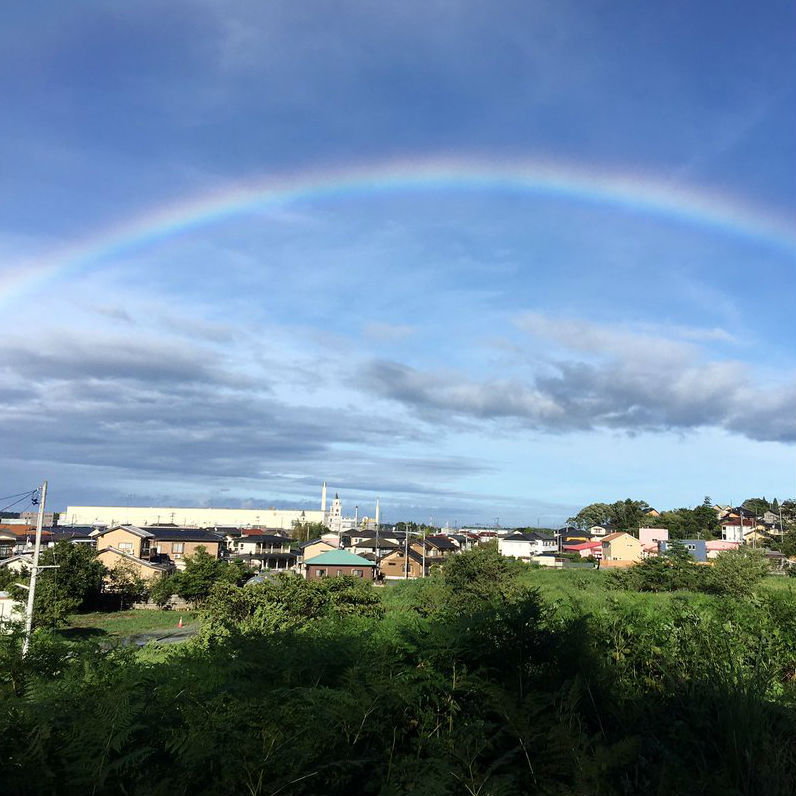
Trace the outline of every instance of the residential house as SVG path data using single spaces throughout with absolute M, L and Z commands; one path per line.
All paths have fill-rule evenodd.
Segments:
M 778 525 L 780 521 L 779 515 L 769 510 L 764 512 L 762 516 L 762 521 L 769 525 Z
M 460 550 L 465 551 L 469 550 L 478 544 L 478 538 L 475 534 L 461 533 L 447 533 L 446 536 L 457 544 Z
M 642 547 L 639 540 L 626 532 L 619 532 L 610 534 L 602 539 L 602 563 L 620 562 L 628 564 L 642 560 Z
M 112 547 L 107 547 L 100 550 L 97 554 L 97 559 L 110 570 L 123 565 L 129 568 L 145 581 L 152 581 L 174 571 L 175 567 L 173 563 L 144 559 Z
M 660 543 L 668 540 L 669 536 L 668 529 L 662 528 L 639 528 L 639 540 L 642 546 L 642 552 L 644 557 L 656 556 L 659 552 L 660 548 Z
M 35 526 L 25 525 L 2 525 L 2 534 L 8 536 L 13 536 L 15 540 L 12 554 L 22 554 L 33 550 L 35 542 L 36 530 Z M 45 546 L 49 544 L 53 537 L 52 531 L 48 528 L 42 529 L 42 544 Z
M 741 543 L 736 541 L 720 540 L 705 540 L 707 560 L 713 559 L 722 552 L 729 550 L 737 550 L 740 546 Z
M 0 559 L 8 558 L 14 555 L 17 543 L 17 536 L 13 534 L 9 534 L 0 532 Z
M 91 534 L 96 540 L 98 550 L 112 548 L 126 554 L 143 560 L 156 562 L 173 561 L 179 570 L 185 567 L 184 559 L 195 553 L 199 547 L 203 547 L 208 554 L 215 558 L 219 558 L 223 542 L 221 536 L 212 531 L 201 529 L 178 528 L 173 526 L 149 526 L 145 528 L 129 525 L 97 530 Z
M 744 543 L 751 546 L 758 547 L 763 547 L 768 544 L 771 540 L 767 533 L 756 528 L 744 533 Z
M 647 509 L 642 511 L 642 515 L 649 517 L 660 517 L 660 514 L 655 508 L 649 507 Z
M 558 550 L 563 550 L 566 545 L 572 545 L 592 541 L 591 535 L 586 531 L 571 526 L 567 526 L 556 530 L 555 537 L 558 542 Z
M 372 581 L 375 576 L 376 564 L 346 550 L 331 550 L 305 561 L 306 578 L 310 580 L 328 577 L 350 576 Z
M 0 560 L 0 568 L 5 568 L 16 573 L 19 573 L 26 569 L 31 569 L 33 562 L 33 558 L 32 554 L 19 554 Z
M 413 548 L 409 548 L 407 556 L 403 547 L 397 547 L 383 557 L 379 563 L 379 570 L 382 577 L 389 580 L 406 579 L 414 579 L 427 576 L 432 565 L 435 561 L 428 556 L 425 560 L 425 570 L 423 555 Z
M 443 535 L 429 535 L 424 538 L 414 541 L 410 544 L 410 548 L 414 550 L 422 556 L 425 547 L 425 557 L 437 562 L 445 557 L 458 552 L 459 548 L 455 541 Z
M 721 527 L 722 539 L 726 541 L 743 542 L 745 533 L 754 529 L 756 522 L 752 519 L 745 519 L 741 522 L 738 518 L 733 521 L 721 523 Z
M 4 623 L 19 622 L 23 621 L 25 617 L 25 607 L 23 603 L 13 598 L 10 592 L 6 591 L 0 591 L 0 629 Z
M 108 528 L 95 530 L 92 534 L 96 541 L 98 551 L 110 548 L 138 559 L 149 560 L 154 552 L 152 542 L 154 535 L 150 530 L 133 526 L 113 526 Z
M 235 543 L 235 557 L 241 560 L 253 569 L 276 570 L 288 570 L 293 568 L 297 565 L 300 552 L 291 548 L 293 540 L 282 535 L 264 534 L 243 535 Z
M 563 549 L 566 552 L 576 552 L 580 554 L 581 558 L 587 558 L 592 557 L 598 560 L 602 558 L 602 540 L 593 540 L 591 541 L 565 545 Z
M 346 549 L 355 554 L 365 556 L 372 560 L 382 557 L 399 546 L 395 541 L 379 537 L 378 539 L 375 538 L 361 539 L 355 542 Z
M 660 552 L 665 553 L 675 544 L 681 544 L 689 553 L 694 561 L 700 563 L 704 563 L 708 561 L 706 540 L 698 539 L 684 539 L 682 540 L 660 540 Z
M 318 539 L 310 540 L 300 545 L 299 546 L 301 558 L 305 561 L 314 557 L 322 553 L 337 549 L 336 545 L 332 545 L 319 538 Z
M 589 528 L 588 532 L 591 537 L 604 537 L 615 532 L 614 526 L 610 523 L 605 523 L 601 525 L 596 525 Z
M 225 548 L 225 542 L 222 536 L 211 530 L 206 529 L 147 526 L 154 535 L 152 543 L 155 554 L 162 556 L 168 556 L 176 565 L 179 570 L 185 567 L 184 559 L 195 554 L 199 547 L 204 547 L 205 551 L 213 558 L 220 558 Z
M 646 545 L 653 544 L 657 546 L 658 542 L 669 540 L 669 533 L 668 529 L 664 528 L 645 527 L 639 529 L 639 540 L 642 545 Z
M 558 545 L 554 536 L 533 531 L 531 532 L 517 532 L 498 540 L 498 548 L 501 554 L 507 557 L 511 557 L 529 562 L 544 554 L 556 554 Z

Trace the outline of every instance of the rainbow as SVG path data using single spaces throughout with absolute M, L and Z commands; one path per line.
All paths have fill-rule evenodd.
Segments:
M 674 183 L 581 168 L 547 162 L 519 161 L 505 162 L 436 159 L 427 161 L 393 162 L 335 171 L 279 177 L 268 177 L 225 186 L 220 190 L 161 207 L 87 237 L 10 267 L 0 272 L 0 304 L 37 290 L 54 279 L 68 278 L 125 253 L 233 217 L 308 201 L 325 201 L 405 192 L 513 192 L 610 208 L 709 229 L 725 235 L 748 239 L 792 253 L 796 252 L 796 237 L 790 223 L 770 213 L 754 209 L 726 196 L 679 186 Z

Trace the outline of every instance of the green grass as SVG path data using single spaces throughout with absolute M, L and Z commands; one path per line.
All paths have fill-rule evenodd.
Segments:
M 196 621 L 196 612 L 186 612 L 155 610 L 129 610 L 129 611 L 76 614 L 70 616 L 68 625 L 60 631 L 66 638 L 123 638 L 146 632 L 175 630 L 181 616 L 185 625 Z
M 522 578 L 523 583 L 539 590 L 545 602 L 555 604 L 563 613 L 601 613 L 609 602 L 628 608 L 644 611 L 653 611 L 664 608 L 674 601 L 688 601 L 695 609 L 713 613 L 725 598 L 703 593 L 684 591 L 654 593 L 618 590 L 608 587 L 613 570 L 581 569 L 558 569 L 539 567 L 528 567 Z M 388 613 L 410 611 L 418 591 L 422 586 L 421 581 L 404 581 L 387 581 L 384 588 L 380 590 L 383 603 Z M 760 593 L 782 592 L 796 594 L 796 579 L 773 576 L 764 579 L 757 588 Z

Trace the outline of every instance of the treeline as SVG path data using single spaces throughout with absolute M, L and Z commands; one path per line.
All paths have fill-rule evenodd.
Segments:
M 253 575 L 240 560 L 219 560 L 208 554 L 204 547 L 199 546 L 194 554 L 185 558 L 184 568 L 152 581 L 143 580 L 136 568 L 123 562 L 109 570 L 97 559 L 94 547 L 62 541 L 42 551 L 39 563 L 48 568 L 39 572 L 34 607 L 34 627 L 53 628 L 66 624 L 71 614 L 99 610 L 124 610 L 137 602 L 149 600 L 165 606 L 174 595 L 194 604 L 199 604 L 209 595 L 216 582 L 240 585 Z M 0 569 L 0 590 L 8 590 L 16 600 L 23 602 L 27 599 L 26 587 L 31 579 L 26 567 L 20 573 L 5 567 Z
M 395 585 L 386 611 L 379 592 L 360 580 L 332 578 L 315 584 L 285 575 L 256 586 L 215 585 L 204 605 L 206 621 L 200 637 L 182 647 L 102 650 L 90 645 L 68 646 L 43 631 L 37 634 L 31 656 L 22 661 L 15 636 L 0 638 L 0 734 L 6 739 L 0 759 L 3 794 L 254 795 L 447 794 L 596 794 L 630 796 L 634 794 L 792 794 L 796 773 L 794 678 L 796 667 L 796 602 L 790 593 L 696 603 L 687 596 L 645 601 L 632 592 L 617 592 L 593 613 L 545 602 L 531 585 L 535 572 L 487 547 L 452 557 L 433 578 Z
M 650 513 L 651 506 L 645 501 L 629 498 L 611 503 L 594 503 L 584 507 L 575 515 L 567 520 L 568 524 L 584 529 L 597 525 L 610 525 L 614 530 L 637 534 L 639 527 L 658 527 L 668 529 L 670 538 L 675 539 L 702 538 L 720 538 L 721 533 L 720 524 L 710 497 L 705 497 L 702 504 L 693 508 L 684 507 L 670 510 L 663 510 Z M 776 498 L 770 502 L 765 498 L 748 498 L 741 506 L 753 516 L 760 516 L 768 510 L 778 516 L 782 514 L 783 530 L 788 530 L 796 518 L 796 503 L 792 500 L 784 500 L 781 505 Z

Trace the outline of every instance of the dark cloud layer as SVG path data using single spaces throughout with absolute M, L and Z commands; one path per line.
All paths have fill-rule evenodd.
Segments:
M 598 362 L 559 361 L 554 364 L 555 373 L 524 382 L 513 380 L 476 381 L 454 373 L 441 374 L 422 371 L 394 362 L 374 361 L 365 367 L 362 377 L 367 388 L 378 396 L 403 403 L 437 423 L 457 417 L 489 420 L 516 419 L 529 428 L 556 433 L 605 428 L 631 432 L 692 429 L 709 426 L 744 435 L 752 440 L 788 442 L 796 439 L 796 389 L 791 385 L 756 383 L 736 365 L 725 363 L 674 362 L 658 369 L 626 357 Z

